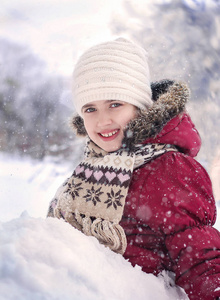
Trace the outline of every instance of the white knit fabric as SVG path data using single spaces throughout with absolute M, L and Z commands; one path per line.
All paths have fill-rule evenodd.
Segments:
M 78 114 L 81 115 L 81 110 L 84 105 L 90 102 L 100 100 L 119 100 L 127 102 L 136 106 L 142 109 L 146 109 L 152 105 L 149 69 L 147 55 L 146 51 L 142 48 L 123 38 L 120 38 L 116 40 L 100 44 L 89 49 L 81 56 L 76 65 L 73 75 L 73 98 L 75 107 Z

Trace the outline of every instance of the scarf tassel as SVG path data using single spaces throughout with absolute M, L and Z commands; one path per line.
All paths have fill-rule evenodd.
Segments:
M 82 216 L 76 209 L 75 214 L 75 218 L 80 225 L 82 226 L 82 230 L 81 230 L 85 235 L 89 236 L 93 236 L 98 239 L 100 243 L 104 245 L 109 247 L 112 250 L 117 253 L 123 254 L 125 251 L 127 246 L 127 242 L 125 234 L 123 228 L 118 224 L 113 223 L 107 220 L 104 220 L 100 218 L 96 218 L 93 222 L 89 216 Z

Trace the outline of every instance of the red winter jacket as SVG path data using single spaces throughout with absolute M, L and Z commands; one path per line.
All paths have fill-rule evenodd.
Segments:
M 156 274 L 165 269 L 174 272 L 176 276 L 176 284 L 184 288 L 190 299 L 200 299 L 204 300 L 217 299 L 220 295 L 220 233 L 212 227 L 216 219 L 216 209 L 209 177 L 204 169 L 193 157 L 197 155 L 201 145 L 199 134 L 187 113 L 181 113 L 167 123 L 155 138 L 149 138 L 143 143 L 164 143 L 176 145 L 180 152 L 169 152 L 160 156 L 134 171 L 125 206 L 123 218 L 120 224 L 124 228 L 127 238 L 128 245 L 124 257 L 130 261 L 132 265 L 139 264 L 145 272 Z

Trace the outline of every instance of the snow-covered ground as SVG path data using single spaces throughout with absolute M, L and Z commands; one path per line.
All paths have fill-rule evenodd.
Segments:
M 66 223 L 57 219 L 45 218 L 49 203 L 56 191 L 58 186 L 71 174 L 75 163 L 60 165 L 49 159 L 42 162 L 38 162 L 27 159 L 12 157 L 1 154 L 0 159 L 0 293 L 0 300 L 70 300 L 88 300 L 92 299 L 114 300 L 127 299 L 146 300 L 161 299 L 168 300 L 187 299 L 184 292 L 172 285 L 172 281 L 166 273 L 159 277 L 143 273 L 139 267 L 134 268 L 118 254 L 112 252 L 101 245 L 92 237 L 87 237 Z M 220 222 L 217 218 L 216 228 L 220 229 Z M 220 179 L 216 177 L 216 182 Z
M 25 210 L 33 217 L 40 217 L 44 218 L 46 216 L 49 202 L 55 194 L 56 190 L 71 173 L 74 166 L 74 162 L 72 167 L 68 164 L 57 164 L 51 160 L 48 159 L 41 162 L 25 158 L 12 157 L 2 154 L 0 157 L 0 206 L 1 204 L 0 217 L 0 221 L 8 221 L 19 216 Z
M 118 254 L 116 254 L 98 243 L 95 238 L 86 236 L 66 223 L 57 219 L 48 219 L 30 218 L 25 212 L 21 217 L 1 224 L 0 233 L 1 244 L 0 249 L 0 300 L 7 300 L 101 300 L 144 300 L 162 299 L 167 300 L 187 299 L 179 288 L 169 285 L 173 283 L 166 274 L 157 278 L 152 275 L 143 273 L 139 267 L 134 268 Z

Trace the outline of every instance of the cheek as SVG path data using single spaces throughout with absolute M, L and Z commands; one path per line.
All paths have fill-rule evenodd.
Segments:
M 88 116 L 88 114 L 84 114 L 83 117 L 83 119 L 85 127 L 89 127 L 89 125 L 91 122 L 91 117 Z
M 133 109 L 127 113 L 127 114 L 124 119 L 124 127 L 132 120 L 136 118 L 137 116 L 138 110 L 135 108 Z
M 91 121 L 88 119 L 84 118 L 84 126 L 88 135 L 90 136 L 91 131 L 92 127 Z
M 134 119 L 137 118 L 139 110 L 137 107 L 134 107 L 132 114 L 132 118 L 130 119 Z

